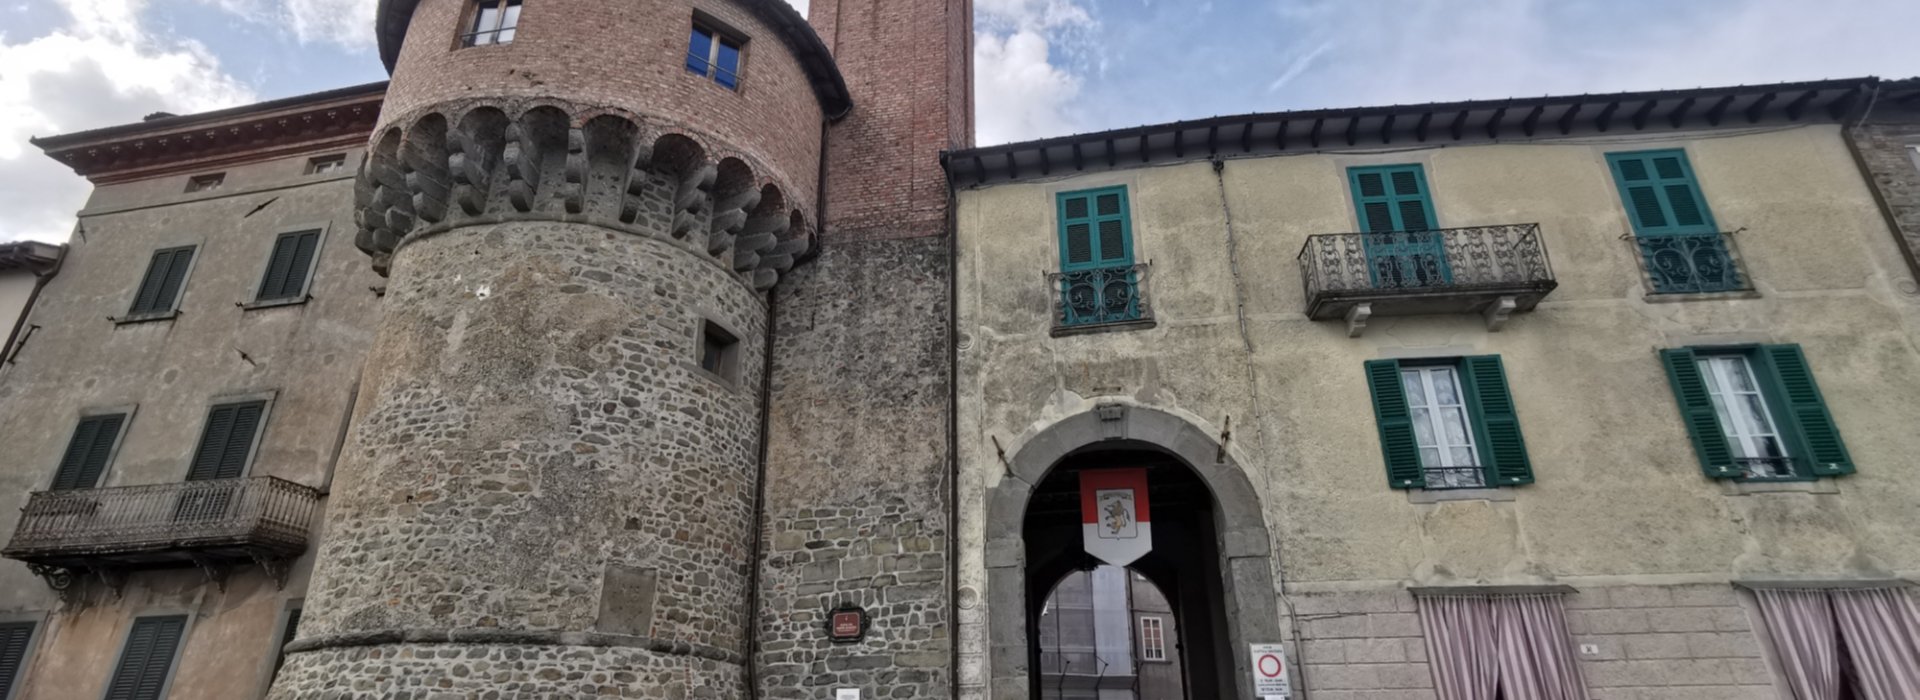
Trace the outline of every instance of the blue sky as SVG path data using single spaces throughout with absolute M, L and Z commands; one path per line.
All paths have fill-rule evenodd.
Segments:
M 1851 77 L 1920 75 L 1919 0 L 975 0 L 978 139 L 984 144 L 1215 115 L 1261 111 Z M 65 240 L 88 184 L 25 143 L 31 137 L 134 121 L 151 111 L 191 112 L 384 79 L 372 42 L 371 0 L 0 0 L 0 239 Z

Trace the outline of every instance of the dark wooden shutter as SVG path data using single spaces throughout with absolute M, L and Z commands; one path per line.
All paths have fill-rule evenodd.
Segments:
M 1371 360 L 1365 364 L 1386 470 L 1390 486 L 1399 489 L 1425 488 L 1425 481 L 1405 390 L 1401 380 L 1399 363 L 1395 360 Z
M 0 623 L 0 698 L 11 697 L 11 691 L 21 671 L 35 627 L 33 622 Z
M 84 417 L 77 426 L 59 465 L 49 490 L 66 490 L 96 487 L 105 469 L 115 441 L 125 420 L 125 413 Z
M 105 696 L 105 700 L 159 700 L 173 666 L 173 662 L 186 621 L 186 616 L 142 617 L 135 621 Z
M 188 481 L 237 478 L 242 476 L 264 406 L 264 401 L 215 406 L 210 412 L 187 477 Z
M 1480 456 L 1487 472 L 1488 486 L 1512 486 L 1533 483 L 1535 479 L 1501 359 L 1496 355 L 1464 357 L 1461 364 L 1463 379 L 1474 416 Z
M 1784 406 L 1797 433 L 1802 454 L 1814 476 L 1834 476 L 1855 473 L 1855 467 L 1799 345 L 1763 345 L 1758 351 L 1768 368 L 1779 394 L 1779 403 Z
M 316 231 L 283 234 L 277 239 L 257 296 L 256 301 L 279 300 L 297 298 L 304 293 L 309 270 L 319 242 L 320 232 Z
M 1710 478 L 1719 479 L 1739 478 L 1744 472 L 1737 463 L 1719 420 L 1704 378 L 1699 370 L 1696 353 L 1690 348 L 1662 350 L 1660 354 L 1677 401 L 1682 419 L 1686 426 L 1704 474 Z
M 297 630 L 302 611 L 299 607 L 288 610 L 286 619 L 276 652 L 276 657 L 273 674 L 276 676 L 285 663 L 286 655 L 285 648 L 297 638 Z
M 1623 202 L 1627 208 L 1636 236 L 1654 236 L 1715 232 L 1716 226 L 1683 150 L 1661 150 L 1608 154 L 1608 160 Z
M 195 249 L 190 246 L 157 251 L 152 258 L 148 269 L 135 296 L 130 314 L 137 315 L 165 313 L 174 309 Z
M 1422 165 L 1403 165 L 1357 167 L 1349 169 L 1350 185 L 1362 231 L 1374 233 L 1397 231 L 1427 231 L 1435 228 L 1436 220 Z

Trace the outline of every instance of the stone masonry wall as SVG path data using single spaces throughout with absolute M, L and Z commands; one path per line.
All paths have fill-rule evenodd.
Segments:
M 581 645 L 643 648 L 732 665 L 741 662 L 759 431 L 758 394 L 766 311 L 760 298 L 723 264 L 677 243 L 580 224 L 515 222 L 463 228 L 410 242 L 399 252 L 333 501 L 299 642 L 311 654 L 372 643 L 381 654 L 406 654 L 399 640 L 500 641 L 492 655 L 542 639 L 577 669 L 609 653 Z M 726 381 L 698 368 L 696 341 L 703 320 L 716 322 L 739 338 L 738 379 Z M 410 672 L 374 683 L 377 689 L 400 689 L 422 677 L 460 680 L 462 652 L 442 650 Z M 319 697 L 298 689 L 341 686 L 349 669 L 303 659 L 313 678 L 282 684 L 275 697 Z M 568 681 L 537 676 L 526 689 L 558 690 Z M 729 688 L 734 680 L 717 677 L 709 685 Z
M 948 453 L 947 238 L 926 237 L 828 246 L 817 261 L 798 267 L 776 290 L 770 449 L 759 616 L 761 698 L 831 700 L 835 688 L 859 688 L 863 698 L 935 698 L 951 696 L 951 633 Z M 862 605 L 873 619 L 863 643 L 835 645 L 827 640 L 824 612 L 840 603 Z
M 1904 107 L 1892 98 L 1875 110 L 1872 121 L 1849 130 L 1852 146 L 1885 212 L 1891 217 L 1896 228 L 1894 234 L 1914 274 L 1920 277 L 1920 158 L 1913 149 L 1920 144 L 1920 105 Z M 1906 95 L 1920 94 L 1920 83 L 1906 88 Z M 1895 91 L 1889 99 L 1901 94 Z
M 1592 700 L 1774 700 L 1779 697 L 1752 626 L 1733 586 L 1724 584 L 1594 587 L 1566 596 L 1565 605 L 1573 646 Z M 1303 648 L 1296 653 L 1296 686 L 1304 682 L 1313 700 L 1431 700 L 1436 697 L 1416 599 L 1405 591 L 1299 594 L 1292 597 Z

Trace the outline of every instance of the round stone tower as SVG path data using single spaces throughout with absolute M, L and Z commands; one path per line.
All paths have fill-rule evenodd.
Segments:
M 328 508 L 325 531 L 300 628 L 270 697 L 554 697 L 743 698 L 768 311 L 765 293 L 811 244 L 822 124 L 850 108 L 845 84 L 814 31 L 781 0 L 381 0 L 377 26 L 382 54 L 394 77 L 357 188 L 358 244 L 390 280 Z M 690 68 L 689 36 L 701 32 L 740 51 L 729 81 Z

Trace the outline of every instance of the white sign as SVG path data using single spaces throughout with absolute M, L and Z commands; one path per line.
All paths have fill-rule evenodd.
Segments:
M 836 689 L 836 695 L 835 700 L 860 700 L 861 693 L 859 689 L 840 688 L 842 689 Z
M 1254 694 L 1268 700 L 1285 700 L 1292 697 L 1288 676 L 1286 655 L 1281 644 L 1250 644 L 1251 654 L 1251 668 L 1254 684 Z

